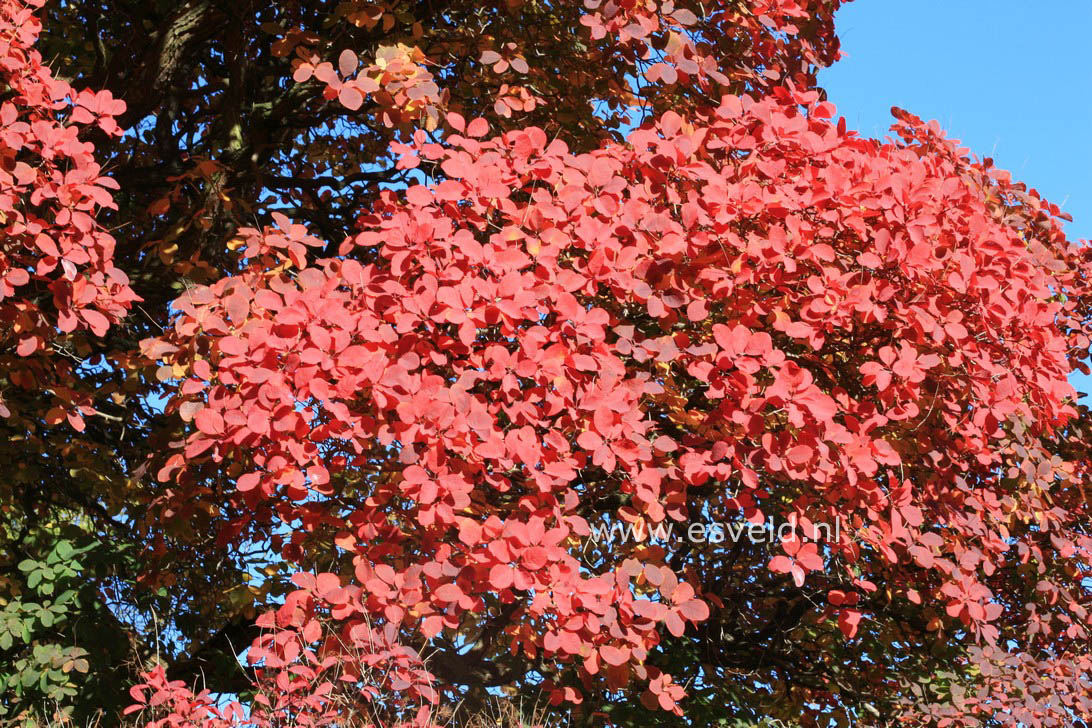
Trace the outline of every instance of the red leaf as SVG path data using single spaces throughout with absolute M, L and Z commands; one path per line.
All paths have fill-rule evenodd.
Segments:
M 599 648 L 599 652 L 603 659 L 608 665 L 619 666 L 626 663 L 630 657 L 630 647 L 622 647 L 620 648 L 608 645 L 604 645 Z
M 260 473 L 254 472 L 242 475 L 237 479 L 236 484 L 237 489 L 241 492 L 246 492 L 252 490 L 259 485 L 261 476 Z
M 194 419 L 197 429 L 208 435 L 220 435 L 224 433 L 224 419 L 220 413 L 207 407 L 197 412 Z
M 443 628 L 443 620 L 441 616 L 432 615 L 423 619 L 421 625 L 421 631 L 427 639 L 431 639 L 440 633 Z
M 85 309 L 80 312 L 80 316 L 86 321 L 94 334 L 98 336 L 105 335 L 109 327 L 109 320 L 102 314 L 97 311 L 90 309 Z
M 38 339 L 35 337 L 29 336 L 20 339 L 15 352 L 20 356 L 28 356 L 34 353 L 38 347 Z
M 364 97 L 356 87 L 347 84 L 342 86 L 338 93 L 338 98 L 342 105 L 351 110 L 358 110 L 363 104 Z
M 466 123 L 465 119 L 462 115 L 455 112 L 449 112 L 446 116 L 446 120 L 449 126 L 457 132 L 460 133 L 464 132 L 466 127 Z
M 691 26 L 697 23 L 698 19 L 696 15 L 691 11 L 684 8 L 679 8 L 672 15 L 673 19 L 681 25 L 686 26 Z
M 497 591 L 509 588 L 512 584 L 514 574 L 513 570 L 510 566 L 498 564 L 492 567 L 489 573 L 489 584 Z
M 793 566 L 793 561 L 788 556 L 782 555 L 776 555 L 770 560 L 768 567 L 770 571 L 777 573 L 787 573 L 791 571 Z
M 330 592 L 340 589 L 341 585 L 340 579 L 337 575 L 330 573 L 319 573 L 316 578 L 316 592 L 321 596 L 325 596 Z
M 811 459 L 813 452 L 811 447 L 804 445 L 799 445 L 790 449 L 786 454 L 787 459 L 794 465 L 801 465 L 807 462 Z
M 861 620 L 862 613 L 856 610 L 847 609 L 849 610 L 843 610 L 839 613 L 838 622 L 839 627 L 847 639 L 853 638 L 857 633 L 859 624 Z
M 809 542 L 802 546 L 795 556 L 798 563 L 805 568 L 812 571 L 821 571 L 824 567 L 824 559 L 818 554 L 817 543 Z
M 39 233 L 35 238 L 35 244 L 41 251 L 50 256 L 59 258 L 61 255 L 53 239 L 43 233 Z
M 699 599 L 693 599 L 683 603 L 680 607 L 680 613 L 687 619 L 694 622 L 698 622 L 706 620 L 710 615 L 710 611 L 708 605 L 703 601 Z
M 338 63 L 339 71 L 343 77 L 348 77 L 356 73 L 358 67 L 359 61 L 356 53 L 349 49 L 342 51 L 339 56 Z
M 613 167 L 609 161 L 603 157 L 596 157 L 592 163 L 588 178 L 589 183 L 594 187 L 604 187 L 610 182 L 614 175 Z
M 435 589 L 434 596 L 438 601 L 453 603 L 459 602 L 464 596 L 462 591 L 455 583 L 446 583 Z
M 817 418 L 823 420 L 831 420 L 837 412 L 837 406 L 834 400 L 827 395 L 813 388 L 797 396 L 795 400 L 802 404 Z
M 522 555 L 521 558 L 522 563 L 529 569 L 533 571 L 543 568 L 548 562 L 548 555 L 545 549 L 537 546 L 529 547 Z
M 676 637 L 681 637 L 685 631 L 685 624 L 677 612 L 673 610 L 669 612 L 665 615 L 664 622 L 671 634 Z
M 597 449 L 603 444 L 603 440 L 596 432 L 588 430 L 581 433 L 577 439 L 577 443 L 583 448 L 590 451 L 593 451 Z
M 243 322 L 249 314 L 250 306 L 249 300 L 246 296 L 237 293 L 229 297 L 226 302 L 226 308 L 228 315 L 232 322 L 237 325 Z
M 486 136 L 489 132 L 489 124 L 484 118 L 474 118 L 468 125 L 466 131 L 466 136 L 473 138 L 480 138 Z

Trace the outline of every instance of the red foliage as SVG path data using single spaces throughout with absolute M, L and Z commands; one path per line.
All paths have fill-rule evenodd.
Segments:
M 297 532 L 282 545 L 285 558 L 297 560 L 305 533 L 332 526 L 355 564 L 355 580 L 300 574 L 285 606 L 262 619 L 269 632 L 249 654 L 290 695 L 299 667 L 419 705 L 436 699 L 432 679 L 408 645 L 421 645 L 473 617 L 507 612 L 506 649 L 577 668 L 578 682 L 552 685 L 554 701 L 580 702 L 580 684 L 646 685 L 649 704 L 678 713 L 683 690 L 645 661 L 666 631 L 677 636 L 707 617 L 714 598 L 661 563 L 580 561 L 590 499 L 612 492 L 625 495 L 614 516 L 627 521 L 685 520 L 696 487 L 757 523 L 771 513 L 794 516 L 807 536 L 815 523 L 843 519 L 840 540 L 823 545 L 788 541 L 769 569 L 848 586 L 831 592 L 828 614 L 850 640 L 870 615 L 860 599 L 883 585 L 896 600 L 940 600 L 955 623 L 991 646 L 997 693 L 965 711 L 994 710 L 1020 657 L 997 644 L 999 620 L 1026 620 L 1024 605 L 1000 599 L 989 579 L 1002 565 L 1044 555 L 1073 564 L 1069 583 L 1043 577 L 1039 609 L 1055 648 L 1084 665 L 1087 612 L 1076 589 L 1092 543 L 1077 527 L 1085 507 L 1051 508 L 1044 492 L 1073 475 L 1073 464 L 1043 455 L 1034 443 L 1060 435 L 1075 411 L 1067 375 L 1088 347 L 1074 312 L 1088 273 L 1088 253 L 1069 244 L 1052 218 L 1058 210 L 1010 183 L 1006 175 L 968 159 L 932 125 L 900 112 L 895 142 L 858 139 L 814 93 L 782 89 L 764 100 L 726 96 L 717 109 L 688 120 L 672 112 L 591 154 L 576 155 L 535 127 L 493 138 L 476 121 L 436 145 L 423 136 L 400 148 L 403 166 L 439 168 L 445 181 L 387 193 L 336 257 L 312 262 L 306 252 L 320 243 L 285 218 L 265 230 L 245 230 L 245 270 L 180 298 L 174 330 L 144 346 L 146 353 L 187 374 L 171 406 L 196 427 L 159 475 L 183 483 L 195 462 L 239 463 L 236 500 L 248 514 L 268 508 Z M 1077 711 L 1084 689 L 1070 671 L 1053 688 Z M 312 693 L 316 716 L 332 705 Z M 678 397 L 683 381 L 702 395 Z
M 723 605 L 692 568 L 676 570 L 654 549 L 582 556 L 594 517 L 639 523 L 687 520 L 713 505 L 757 524 L 774 514 L 801 526 L 762 563 L 783 579 L 827 594 L 818 623 L 849 644 L 885 617 L 876 593 L 936 630 L 967 638 L 961 664 L 976 686 L 940 704 L 902 694 L 903 721 L 968 726 L 983 718 L 1020 725 L 1058 724 L 1091 717 L 1086 588 L 1092 540 L 1085 532 L 1089 452 L 1075 427 L 1075 394 L 1067 379 L 1088 355 L 1090 252 L 1066 241 L 1053 207 L 947 141 L 938 127 L 896 110 L 896 141 L 861 140 L 818 97 L 787 82 L 762 98 L 724 96 L 718 106 L 683 117 L 673 111 L 586 155 L 532 126 L 493 137 L 485 120 L 446 116 L 451 133 L 439 144 L 422 132 L 394 147 L 403 168 L 434 172 L 442 182 L 384 191 L 334 257 L 320 257 L 324 243 L 281 215 L 268 228 L 242 230 L 240 271 L 178 298 L 173 328 L 142 346 L 177 386 L 169 407 L 191 430 L 158 474 L 178 486 L 163 498 L 187 499 L 195 470 L 209 462 L 235 480 L 223 541 L 273 536 L 283 558 L 301 566 L 282 605 L 257 620 L 263 633 L 247 651 L 256 675 L 253 705 L 220 707 L 154 668 L 132 695 L 151 726 L 330 725 L 366 705 L 399 708 L 407 725 L 429 724 L 433 705 L 449 690 L 420 655 L 433 643 L 462 638 L 468 623 L 500 625 L 480 642 L 547 670 L 552 703 L 579 704 L 590 691 L 636 689 L 647 707 L 682 715 L 686 690 L 655 663 L 665 635 L 683 638 Z M 15 385 L 52 391 L 61 403 L 44 418 L 80 426 L 91 405 L 49 353 L 80 331 L 102 336 L 136 298 L 112 260 L 114 242 L 94 216 L 113 202 L 84 131 L 115 135 L 122 104 L 106 94 L 77 93 L 41 65 L 32 2 L 0 1 L 0 172 L 0 338 Z M 593 38 L 616 37 L 619 51 L 648 62 L 651 80 L 712 88 L 720 71 L 699 45 L 672 31 L 699 21 L 672 3 L 590 4 L 584 22 Z M 756 34 L 752 59 L 771 79 L 796 76 L 827 57 L 798 38 L 796 24 L 822 20 L 827 3 L 766 0 L 720 20 Z M 315 74 L 348 107 L 364 103 L 355 56 L 342 54 L 339 70 L 297 62 L 297 81 Z M 432 98 L 434 90 L 405 48 L 378 64 L 405 86 L 394 111 Z M 308 541 L 325 533 L 351 568 L 316 573 Z M 817 523 L 842 522 L 834 540 L 817 542 Z M 820 709 L 838 696 L 816 694 L 807 705 Z M 498 53 L 493 70 L 517 67 Z
M 163 666 L 156 666 L 142 675 L 144 682 L 129 689 L 133 704 L 124 710 L 125 714 L 140 713 L 141 723 L 149 728 L 226 728 L 233 725 L 246 725 L 245 714 L 236 702 L 222 708 L 217 706 L 207 690 L 195 695 L 181 680 L 169 681 Z
M 33 47 L 41 27 L 32 12 L 42 1 L 5 0 L 0 6 L 0 82 L 7 90 L 0 105 L 0 344 L 12 383 L 30 390 L 53 389 L 59 404 L 45 418 L 54 423 L 66 417 L 77 430 L 83 427 L 82 416 L 93 412 L 88 398 L 67 386 L 71 365 L 53 355 L 52 348 L 62 346 L 64 336 L 84 329 L 99 337 L 125 314 L 135 297 L 123 272 L 113 265 L 114 239 L 94 219 L 99 209 L 115 207 L 110 192 L 118 185 L 105 175 L 94 159 L 94 145 L 79 136 L 94 127 L 109 135 L 121 135 L 114 119 L 126 106 L 106 92 L 77 91 L 53 76 Z M 0 399 L 0 417 L 12 415 Z

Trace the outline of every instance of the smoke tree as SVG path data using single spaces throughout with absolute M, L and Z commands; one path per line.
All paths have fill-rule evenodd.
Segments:
M 21 363 L 44 357 L 47 343 L 86 329 L 132 400 L 115 417 L 152 436 L 126 445 L 127 489 L 116 512 L 143 550 L 134 583 L 192 594 L 174 624 L 175 654 L 151 656 L 132 690 L 128 718 L 147 726 L 434 725 L 463 721 L 501 694 L 540 697 L 544 715 L 595 724 L 980 725 L 1079 725 L 1090 716 L 1086 413 L 1068 379 L 1088 359 L 1090 252 L 1065 236 L 1060 209 L 908 112 L 895 109 L 891 139 L 872 141 L 850 130 L 814 83 L 813 68 L 836 59 L 832 2 L 670 3 L 434 5 L 239 6 L 236 26 L 219 27 L 209 4 L 185 3 L 160 39 L 160 65 L 127 70 L 87 59 L 84 77 L 129 88 L 137 133 L 119 137 L 115 97 L 56 86 L 38 103 L 24 90 L 4 113 L 7 186 L 40 184 L 70 212 L 38 226 L 5 219 L 11 285 L 51 287 L 55 308 L 4 342 Z M 75 141 L 77 124 L 98 124 L 100 147 L 118 155 L 121 205 L 110 214 L 140 234 L 128 277 L 91 213 L 112 203 L 89 143 Z M 32 380 L 64 403 L 41 426 L 80 428 L 93 403 L 57 392 L 86 391 L 91 374 L 67 369 L 70 390 Z M 735 523 L 736 538 L 649 540 L 650 527 Z M 26 31 L 4 68 L 52 85 Z M 148 161 L 189 149 L 172 176 L 137 186 Z M 61 139 L 79 175 L 52 171 L 44 139 Z M 795 526 L 769 541 L 740 537 L 738 527 L 771 521 Z M 35 28 L 26 3 L 4 0 L 13 28 Z M 156 327 L 120 319 L 139 295 Z M 55 23 L 83 14 L 106 21 L 89 3 L 56 9 Z M 205 40 L 222 75 L 199 75 Z M 617 523 L 647 537 L 595 538 Z M 154 115 L 156 83 L 176 96 Z M 97 287 L 70 295 L 62 280 Z M 44 159 L 30 180 L 27 153 Z

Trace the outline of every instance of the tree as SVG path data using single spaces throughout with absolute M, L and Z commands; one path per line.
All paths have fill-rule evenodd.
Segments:
M 18 725 L 32 716 L 86 720 L 97 709 L 123 708 L 120 692 L 137 673 L 98 669 L 121 664 L 126 657 L 126 631 L 91 584 L 112 584 L 117 594 L 126 579 L 111 566 L 127 562 L 124 544 L 109 544 L 108 518 L 90 522 L 83 515 L 113 509 L 117 493 L 95 486 L 116 472 L 116 463 L 82 439 L 95 433 L 93 391 L 83 370 L 102 365 L 93 359 L 94 341 L 123 318 L 137 298 L 125 274 L 114 263 L 115 240 L 95 219 L 115 206 L 110 192 L 117 187 L 94 160 L 94 146 L 83 138 L 94 129 L 107 138 L 121 135 L 114 118 L 124 107 L 107 92 L 78 91 L 52 75 L 33 46 L 39 27 L 28 6 L 6 2 L 0 8 L 0 220 L 0 350 L 4 385 L 0 405 L 3 420 L 5 475 L 0 493 L 5 519 L 0 535 L 5 546 L 0 564 L 0 690 L 0 721 Z
M 85 464 L 96 480 L 48 502 L 26 485 L 8 500 L 25 515 L 53 508 L 98 537 L 120 530 L 140 557 L 113 556 L 130 578 L 121 602 L 135 615 L 164 606 L 156 588 L 170 587 L 165 647 L 134 690 L 130 714 L 150 725 L 434 724 L 457 702 L 470 715 L 503 692 L 546 699 L 554 713 L 589 723 L 998 724 L 1061 725 L 1090 717 L 1084 420 L 1068 377 L 1089 355 L 1089 250 L 1066 240 L 1057 208 L 945 138 L 937 125 L 897 110 L 891 141 L 858 138 L 814 87 L 813 68 L 836 58 L 832 2 L 463 6 L 455 3 L 239 6 L 70 3 L 54 6 L 43 46 L 76 80 L 103 91 L 91 106 L 65 84 L 54 97 L 107 116 L 93 150 L 115 164 L 117 210 L 93 196 L 101 222 L 125 226 L 128 248 L 108 248 L 126 276 L 107 329 L 92 318 L 86 344 L 104 360 L 64 371 L 68 389 L 85 394 L 67 428 L 100 414 L 75 440 L 79 454 L 116 441 L 120 465 Z M 736 537 L 650 541 L 647 528 L 707 521 L 736 529 Z M 46 431 L 48 386 L 23 384 L 22 430 Z M 126 625 L 138 659 L 151 660 L 147 619 Z M 740 538 L 740 527 L 773 519 L 778 539 Z M 43 463 L 65 462 L 55 438 L 37 440 Z M 30 27 L 24 3 L 6 0 L 15 28 Z M 636 539 L 601 539 L 615 525 L 638 529 Z M 10 228 L 3 250 L 35 250 Z M 47 123 L 65 123 L 60 104 L 40 111 Z M 120 658 L 106 655 L 87 667 L 92 675 Z M 119 320 L 139 295 L 142 316 Z M 137 133 L 117 137 L 114 116 Z M 43 324 L 43 342 L 67 331 Z

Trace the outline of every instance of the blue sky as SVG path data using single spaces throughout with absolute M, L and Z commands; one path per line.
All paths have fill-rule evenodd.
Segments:
M 987 156 L 1075 218 L 1066 228 L 1071 239 L 1092 239 L 1092 74 L 1087 51 L 1092 33 L 1092 0 L 915 0 L 909 3 L 890 0 L 855 0 L 838 12 L 836 26 L 846 58 L 820 74 L 819 81 L 850 126 L 867 136 L 884 137 L 890 124 L 890 106 L 899 106 L 925 119 L 937 119 L 952 138 L 960 139 L 975 155 Z M 1092 392 L 1092 378 L 1074 377 L 1074 384 L 1081 392 Z
M 865 135 L 883 138 L 890 123 L 889 107 L 897 105 L 927 119 L 934 119 L 979 156 L 988 156 L 1075 217 L 1067 229 L 1071 238 L 1092 239 L 1092 68 L 1087 55 L 1092 32 L 1092 0 L 916 0 L 907 3 L 890 0 L 854 0 L 838 13 L 836 26 L 846 58 L 820 74 L 820 82 L 849 124 Z

